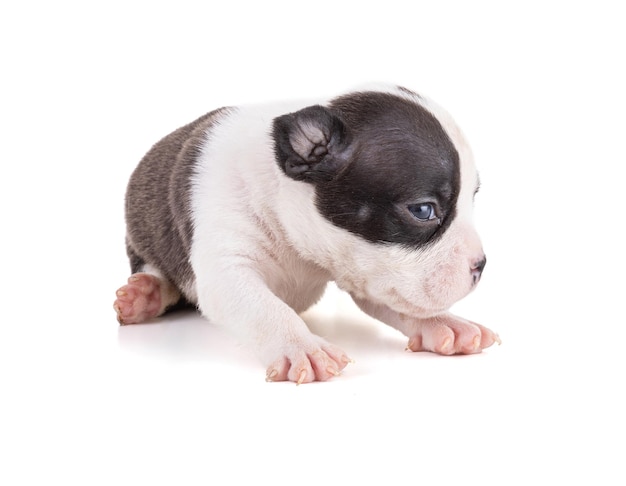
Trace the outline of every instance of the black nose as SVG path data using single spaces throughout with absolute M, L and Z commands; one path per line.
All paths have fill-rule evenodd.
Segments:
M 471 273 L 474 285 L 477 284 L 480 279 L 482 273 L 486 264 L 486 257 L 483 256 L 483 258 L 477 261 L 472 265 L 471 269 Z

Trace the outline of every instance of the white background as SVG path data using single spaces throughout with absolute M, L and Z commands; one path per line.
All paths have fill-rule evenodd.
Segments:
M 2 271 L 0 350 L 0 483 L 5 484 L 475 484 L 625 484 L 624 263 L 625 16 L 618 2 L 340 2 L 229 2 L 218 2 L 26 2 L 4 2 L 0 8 L 0 191 Z M 453 114 L 473 145 L 483 184 L 476 202 L 477 222 L 489 260 L 481 286 L 453 310 L 498 331 L 504 343 L 477 356 L 448 358 L 404 351 L 404 337 L 359 313 L 345 297 L 332 293 L 305 317 L 313 329 L 347 350 L 355 360 L 338 380 L 305 386 L 264 383 L 265 371 L 248 350 L 194 314 L 173 315 L 150 324 L 119 329 L 112 307 L 115 292 L 129 274 L 124 248 L 123 198 L 127 177 L 146 150 L 163 135 L 217 106 L 330 94 L 370 81 L 395 82 L 433 97 Z

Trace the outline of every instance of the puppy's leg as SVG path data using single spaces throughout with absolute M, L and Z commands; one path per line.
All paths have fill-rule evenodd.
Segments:
M 210 320 L 216 324 L 226 327 L 242 341 L 254 347 L 267 368 L 267 381 L 292 381 L 298 384 L 316 381 L 325 381 L 337 375 L 351 361 L 342 350 L 310 332 L 306 325 L 296 312 L 272 292 L 265 281 L 255 270 L 244 265 L 235 265 L 231 264 L 218 269 L 201 272 L 196 271 L 200 311 Z
M 358 306 L 365 312 L 375 318 L 399 330 L 409 338 L 408 349 L 415 351 L 430 351 L 445 355 L 460 354 L 470 354 L 479 353 L 484 349 L 489 347 L 496 342 L 500 344 L 500 339 L 497 334 L 485 327 L 447 312 L 430 318 L 418 318 L 398 313 L 386 306 L 359 299 L 353 297 Z
M 160 315 L 170 306 L 178 302 L 180 298 L 180 292 L 158 272 L 146 268 L 146 272 L 133 273 L 128 279 L 128 283 L 117 290 L 114 305 L 119 323 L 123 325 L 140 323 Z

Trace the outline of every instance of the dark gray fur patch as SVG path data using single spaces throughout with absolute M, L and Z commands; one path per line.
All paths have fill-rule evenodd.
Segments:
M 209 113 L 189 124 L 180 128 L 156 143 L 140 162 L 130 178 L 126 195 L 127 251 L 133 273 L 141 271 L 145 264 L 150 264 L 162 272 L 164 276 L 182 292 L 195 279 L 189 260 L 189 256 L 193 233 L 190 204 L 192 175 L 202 146 L 206 141 L 213 126 L 230 111 L 227 107 Z M 189 301 L 189 295 L 183 296 Z

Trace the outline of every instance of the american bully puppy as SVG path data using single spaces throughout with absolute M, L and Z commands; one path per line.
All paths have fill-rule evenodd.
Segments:
M 479 183 L 470 148 L 452 118 L 434 102 L 401 87 L 374 87 L 307 104 L 291 103 L 225 108 L 207 114 L 160 140 L 146 155 L 131 176 L 126 196 L 127 246 L 132 275 L 118 291 L 114 305 L 120 324 L 142 323 L 184 302 L 196 306 L 208 320 L 231 330 L 239 340 L 254 348 L 267 368 L 268 381 L 290 380 L 299 384 L 334 377 L 351 361 L 344 351 L 311 333 L 299 314 L 318 301 L 331 280 L 350 295 L 364 312 L 406 334 L 412 351 L 430 351 L 446 355 L 477 353 L 500 340 L 493 331 L 447 312 L 450 306 L 470 292 L 479 281 L 486 262 L 479 237 L 472 224 L 473 199 Z

